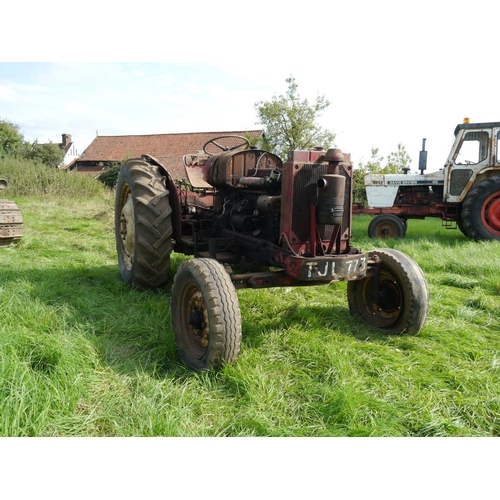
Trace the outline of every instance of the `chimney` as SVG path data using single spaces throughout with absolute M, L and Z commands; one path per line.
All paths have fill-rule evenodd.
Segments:
M 67 147 L 72 141 L 72 136 L 69 134 L 62 134 L 62 144 L 63 148 Z

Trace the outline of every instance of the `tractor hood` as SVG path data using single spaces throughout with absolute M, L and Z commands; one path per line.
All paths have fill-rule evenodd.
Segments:
M 208 158 L 204 168 L 207 175 L 207 182 L 214 187 L 228 187 L 240 185 L 240 179 L 250 177 L 267 177 L 271 171 L 282 169 L 282 161 L 277 155 L 260 149 L 248 149 L 246 150 L 230 151 L 217 155 L 212 156 Z
M 365 185 L 368 204 L 370 208 L 378 208 L 393 207 L 398 190 L 400 186 L 414 186 L 418 187 L 427 186 L 444 186 L 444 173 L 442 169 L 437 172 L 426 174 L 370 174 L 365 177 Z

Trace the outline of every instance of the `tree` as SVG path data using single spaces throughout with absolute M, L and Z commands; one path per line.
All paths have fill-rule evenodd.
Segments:
M 315 121 L 331 103 L 323 96 L 317 96 L 316 101 L 312 104 L 306 99 L 301 100 L 298 91 L 298 85 L 291 75 L 286 81 L 288 85 L 286 95 L 273 96 L 271 101 L 259 101 L 255 105 L 260 124 L 264 125 L 265 131 L 263 142 L 263 148 L 274 152 L 284 160 L 289 150 L 308 149 L 319 146 L 327 148 L 332 147 L 336 135 L 331 131 L 323 130 Z
M 384 173 L 404 173 L 405 169 L 409 169 L 412 161 L 405 148 L 401 143 L 399 143 L 397 151 L 390 153 L 388 157 L 388 162 Z
M 58 167 L 62 162 L 64 158 L 64 152 L 58 145 L 51 142 L 42 144 L 40 144 L 35 140 L 26 152 L 25 157 L 44 164 L 51 167 Z
M 58 167 L 62 162 L 64 158 L 64 152 L 58 145 L 51 142 L 45 144 L 41 144 L 36 140 L 32 143 L 25 141 L 23 136 L 19 130 L 19 126 L 10 122 L 4 120 L 0 120 L 0 158 L 9 157 L 18 157 L 33 160 L 51 167 Z
M 371 158 L 365 163 L 359 161 L 357 168 L 353 170 L 352 183 L 353 201 L 360 203 L 365 203 L 367 200 L 364 181 L 366 175 L 370 173 L 380 173 L 382 169 L 382 162 L 385 157 L 379 156 L 379 148 L 372 147 L 371 152 Z
M 359 203 L 363 203 L 367 201 L 364 180 L 365 176 L 369 174 L 388 174 L 403 173 L 405 168 L 410 168 L 411 160 L 404 146 L 399 142 L 396 151 L 392 152 L 388 155 L 386 164 L 383 166 L 384 157 L 379 155 L 379 148 L 372 148 L 371 153 L 371 158 L 365 163 L 359 162 L 358 166 L 353 172 L 353 178 L 352 182 L 353 190 L 353 200 Z
M 24 154 L 26 143 L 23 136 L 20 132 L 18 126 L 8 121 L 0 120 L 0 158 L 11 156 L 22 155 Z

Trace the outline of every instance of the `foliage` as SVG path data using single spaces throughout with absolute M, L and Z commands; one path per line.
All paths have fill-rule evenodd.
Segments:
M 396 151 L 390 153 L 387 159 L 387 164 L 381 173 L 404 173 L 407 168 L 409 173 L 412 160 L 406 150 L 405 146 L 399 143 Z
M 327 130 L 323 130 L 315 121 L 331 103 L 323 96 L 318 96 L 313 104 L 306 99 L 301 99 L 298 93 L 298 85 L 293 77 L 288 77 L 286 81 L 288 85 L 286 95 L 275 96 L 269 101 L 259 101 L 255 105 L 259 120 L 265 129 L 265 136 L 263 140 L 263 148 L 272 151 L 285 160 L 289 150 L 308 149 L 318 146 L 328 148 L 332 146 L 335 139 L 335 134 Z
M 51 167 L 58 167 L 63 162 L 64 156 L 64 152 L 58 145 L 51 142 L 42 144 L 38 143 L 38 141 L 34 141 L 27 151 L 24 156 L 29 159 L 39 162 Z
M 364 164 L 361 160 L 353 172 L 353 198 L 356 203 L 365 203 L 367 200 L 364 181 L 366 175 L 371 174 L 392 174 L 401 173 L 410 168 L 411 159 L 406 150 L 405 146 L 399 143 L 396 151 L 391 152 L 388 156 L 384 166 L 384 157 L 379 154 L 379 148 L 373 147 L 371 151 L 371 158 Z
M 113 189 L 116 185 L 118 177 L 120 170 L 120 164 L 116 164 L 106 168 L 103 172 L 98 175 L 97 179 L 109 188 Z
M 104 187 L 92 177 L 53 168 L 39 162 L 11 157 L 0 159 L 0 176 L 8 181 L 8 187 L 3 196 L 10 199 L 25 196 L 36 198 L 50 199 L 64 196 L 74 198 L 91 198 L 102 195 Z
M 38 139 L 31 143 L 25 140 L 23 135 L 20 131 L 18 125 L 0 119 L 0 158 L 16 157 L 35 161 L 51 167 L 57 167 L 63 162 L 64 156 L 64 152 L 58 145 L 51 142 L 43 144 L 38 143 Z
M 22 134 L 21 134 L 17 125 L 7 121 L 0 120 L 0 158 L 4 158 L 10 156 L 22 155 L 26 145 Z
M 248 141 L 251 147 L 259 147 L 259 146 L 263 147 L 262 140 L 263 142 L 263 138 L 258 136 L 252 135 L 251 135 L 247 132 L 245 132 L 244 136 Z

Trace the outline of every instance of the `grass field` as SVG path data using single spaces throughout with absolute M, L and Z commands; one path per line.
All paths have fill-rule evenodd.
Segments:
M 500 242 L 476 243 L 465 239 L 458 230 L 445 230 L 439 220 L 410 221 L 406 239 L 381 242 L 366 237 L 369 218 L 362 215 L 354 219 L 353 244 L 364 250 L 380 247 L 396 248 L 410 255 L 421 265 L 430 286 L 430 308 L 426 325 L 417 337 L 389 337 L 353 319 L 348 312 L 345 282 L 321 287 L 238 291 L 243 321 L 242 351 L 236 363 L 216 372 L 191 373 L 177 358 L 170 326 L 170 285 L 158 291 L 143 292 L 132 290 L 120 282 L 113 231 L 113 194 L 100 186 L 93 192 L 72 191 L 72 186 L 51 181 L 43 188 L 25 189 L 23 179 L 16 180 L 3 197 L 15 200 L 23 213 L 25 229 L 19 245 L 0 249 L 0 436 L 498 436 L 500 432 L 500 318 Z M 171 275 L 186 257 L 173 254 Z

